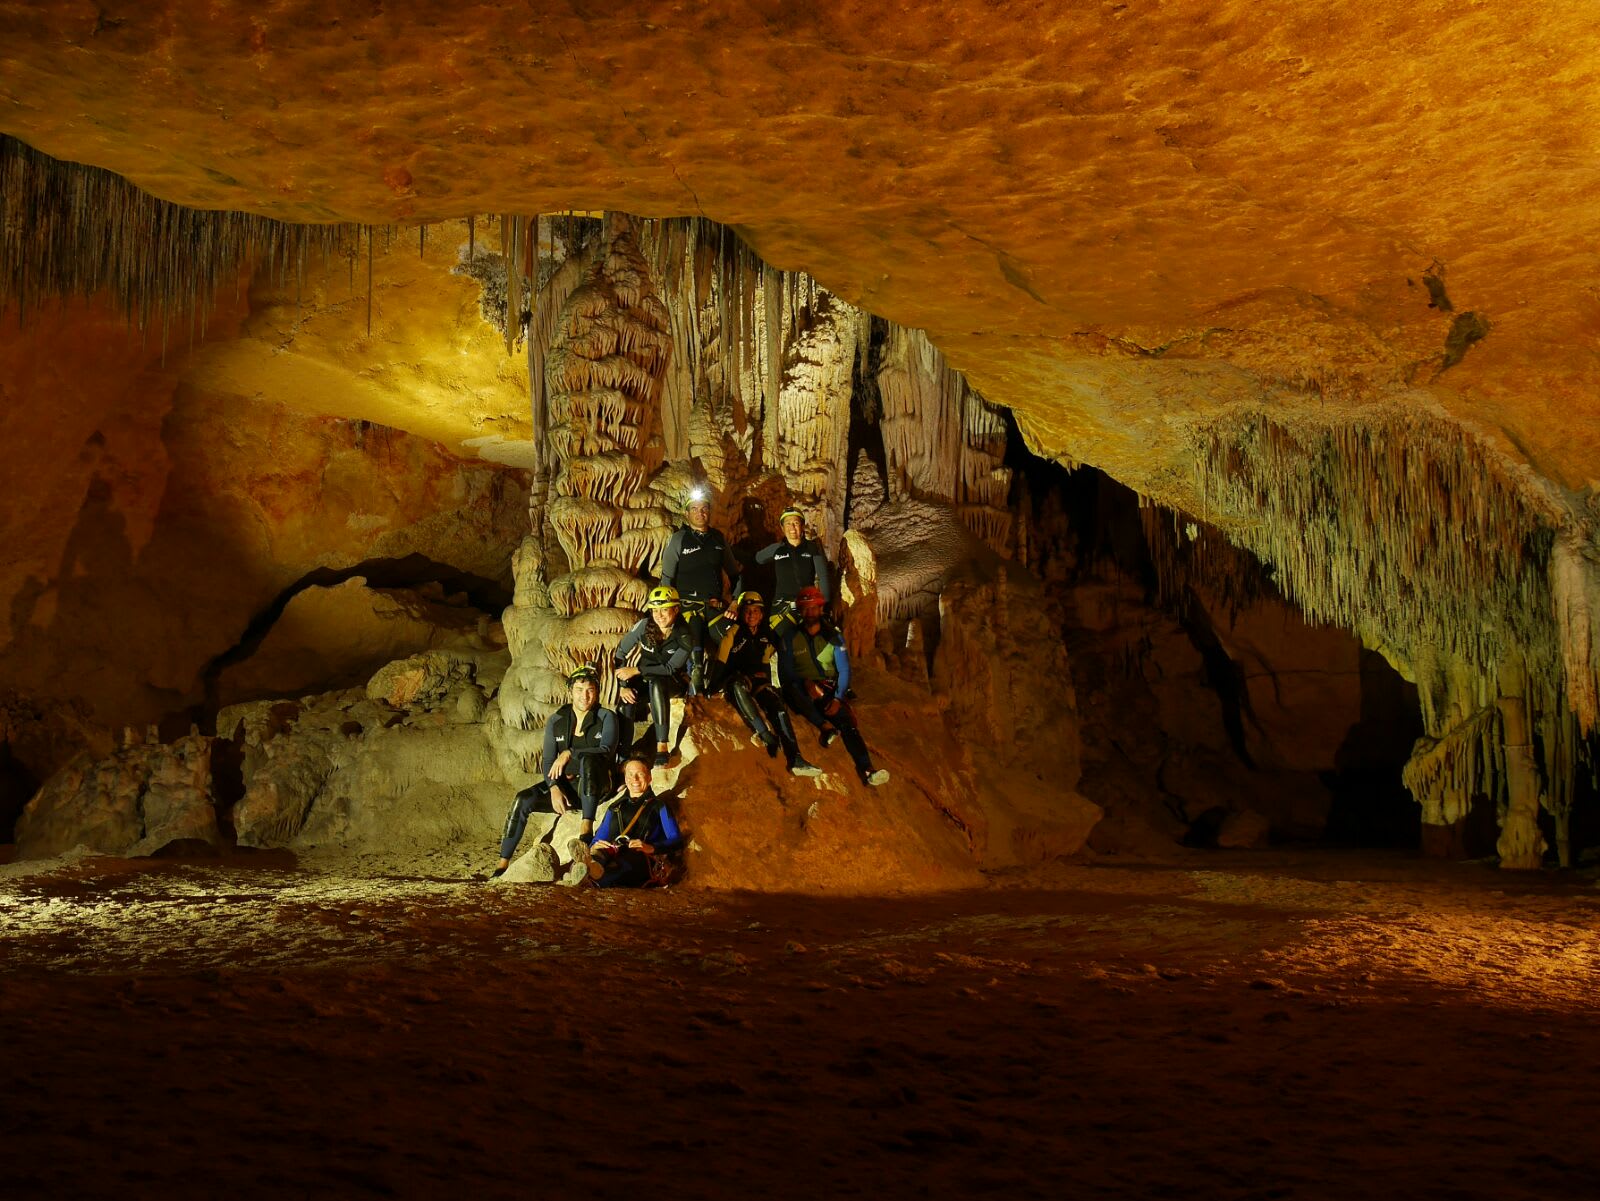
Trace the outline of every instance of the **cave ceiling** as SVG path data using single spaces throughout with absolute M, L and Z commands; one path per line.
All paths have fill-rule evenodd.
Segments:
M 1183 502 L 1192 428 L 1234 409 L 1327 415 L 1382 405 L 1450 416 L 1554 487 L 1582 489 L 1595 475 L 1600 290 L 1594 285 L 1600 26 L 1577 0 L 1378 6 L 1190 0 L 1151 4 L 690 3 L 479 5 L 166 2 L 0 5 L 0 128 L 53 157 L 105 167 L 170 202 L 306 222 L 426 223 L 481 213 L 617 209 L 648 216 L 700 214 L 732 226 L 773 265 L 807 271 L 848 300 L 929 335 L 990 399 L 1013 407 L 1039 450 L 1100 465 L 1145 491 Z M 412 422 L 396 400 L 385 420 L 426 431 L 439 425 L 435 396 Z

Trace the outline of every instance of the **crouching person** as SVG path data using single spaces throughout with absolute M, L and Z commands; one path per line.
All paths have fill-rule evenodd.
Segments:
M 869 751 L 845 696 L 850 683 L 850 666 L 842 633 L 824 618 L 826 602 L 821 590 L 813 586 L 802 587 L 796 598 L 796 614 L 783 616 L 773 630 L 778 642 L 779 668 L 784 697 L 792 709 L 818 728 L 824 748 L 837 737 L 843 741 L 863 782 L 874 787 L 889 781 L 888 771 L 874 768 Z
M 625 723 L 624 750 L 632 746 L 634 723 L 649 718 L 655 733 L 654 767 L 666 767 L 670 760 L 670 702 L 687 691 L 687 670 L 694 641 L 688 626 L 680 614 L 680 598 L 675 589 L 662 585 L 650 591 L 646 605 L 647 615 L 632 627 L 620 641 L 613 655 L 613 670 L 618 683 L 618 710 Z
M 722 690 L 759 743 L 774 757 L 781 746 L 790 773 L 800 776 L 817 776 L 822 772 L 800 754 L 794 728 L 773 683 L 771 664 L 777 649 L 776 634 L 766 623 L 763 597 L 757 592 L 745 591 L 737 597 L 734 613 L 721 616 L 710 625 L 713 658 L 709 691 Z
M 589 875 L 598 887 L 639 887 L 652 881 L 652 863 L 679 850 L 684 840 L 665 800 L 655 795 L 651 787 L 651 768 L 642 758 L 634 757 L 623 764 L 624 790 L 602 820 L 590 848 Z
M 545 726 L 543 748 L 544 779 L 518 793 L 507 817 L 501 843 L 499 864 L 491 875 L 498 877 L 504 873 L 523 836 L 532 812 L 563 814 L 578 809 L 582 814 L 581 838 L 586 842 L 592 837 L 597 808 L 611 787 L 611 766 L 618 749 L 618 720 L 612 711 L 598 705 L 598 676 L 593 667 L 583 666 L 569 674 L 570 702 L 553 713 Z

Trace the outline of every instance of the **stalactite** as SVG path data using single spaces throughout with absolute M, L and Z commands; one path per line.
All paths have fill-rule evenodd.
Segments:
M 50 158 L 9 137 L 0 134 L 0 308 L 14 303 L 24 318 L 45 299 L 107 292 L 133 323 L 143 330 L 154 321 L 169 322 L 174 315 L 209 310 L 220 287 L 238 282 L 251 269 L 265 270 L 286 281 L 313 248 L 325 256 L 353 253 L 361 234 L 355 225 L 298 225 L 240 213 L 195 210 L 158 200 L 110 172 Z

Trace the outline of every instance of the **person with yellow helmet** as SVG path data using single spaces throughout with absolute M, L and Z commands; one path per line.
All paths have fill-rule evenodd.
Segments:
M 666 767 L 670 759 L 670 699 L 683 694 L 687 688 L 686 671 L 693 645 L 692 636 L 682 616 L 679 593 L 671 586 L 658 586 L 650 591 L 645 605 L 646 613 L 624 636 L 613 653 L 613 671 L 618 681 L 618 712 L 624 722 L 625 747 L 631 745 L 634 724 L 649 715 L 653 722 L 656 738 L 655 767 Z
M 758 565 L 771 566 L 774 574 L 773 609 L 781 613 L 791 608 L 801 589 L 808 586 L 817 588 L 825 602 L 831 598 L 826 557 L 818 543 L 805 537 L 805 516 L 800 510 L 791 506 L 780 515 L 781 540 L 758 551 L 753 558 Z
M 771 627 L 765 622 L 765 603 L 759 592 L 745 590 L 736 598 L 733 611 L 717 618 L 709 627 L 712 659 L 708 692 L 722 691 L 736 709 L 756 740 L 773 758 L 782 747 L 790 773 L 799 776 L 819 776 L 822 770 L 807 761 L 800 753 L 792 723 L 774 687 L 771 664 L 778 647 Z
M 837 737 L 842 738 L 863 782 L 874 787 L 889 780 L 888 770 L 875 768 L 847 697 L 850 680 L 850 665 L 842 633 L 826 619 L 826 600 L 816 586 L 806 586 L 797 595 L 794 613 L 783 616 L 774 626 L 783 696 L 793 710 L 818 728 L 824 749 Z
M 545 724 L 542 759 L 543 777 L 532 786 L 517 793 L 507 817 L 500 846 L 500 859 L 491 876 L 500 877 L 506 870 L 525 832 L 528 820 L 534 811 L 563 815 L 571 810 L 582 810 L 581 838 L 586 841 L 592 834 L 596 809 L 612 784 L 611 767 L 620 745 L 617 714 L 599 705 L 598 674 L 592 666 L 584 665 L 569 674 L 570 702 L 557 710 Z
M 677 589 L 680 597 L 683 615 L 696 642 L 691 656 L 690 695 L 697 695 L 704 687 L 708 623 L 722 610 L 726 584 L 738 580 L 741 569 L 722 532 L 710 526 L 712 501 L 710 489 L 698 484 L 689 493 L 685 524 L 673 532 L 662 551 L 660 584 Z

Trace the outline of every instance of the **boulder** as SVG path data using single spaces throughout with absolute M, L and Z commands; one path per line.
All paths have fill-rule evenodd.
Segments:
M 110 855 L 149 856 L 176 841 L 197 841 L 213 845 L 220 843 L 211 774 L 212 738 L 193 734 L 169 744 L 151 743 L 127 746 L 100 760 L 83 752 L 50 778 L 29 804 L 16 825 L 18 858 L 48 858 L 80 844 Z

